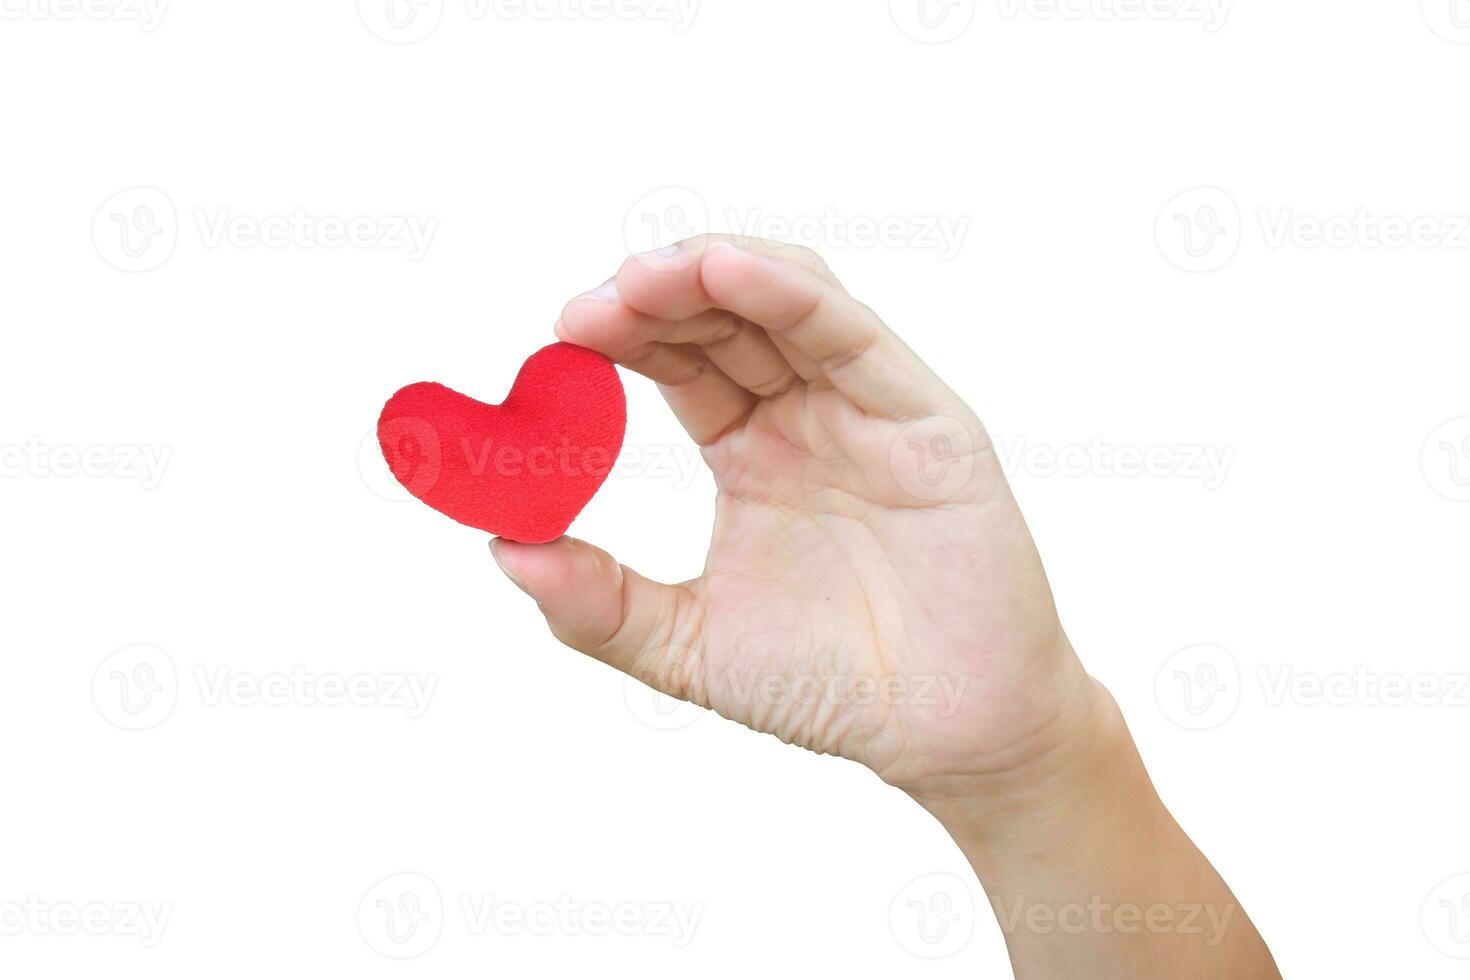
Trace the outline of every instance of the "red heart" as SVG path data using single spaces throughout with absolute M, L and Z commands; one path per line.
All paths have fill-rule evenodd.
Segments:
M 603 355 L 563 342 L 540 349 L 525 362 L 503 404 L 485 404 L 434 382 L 415 383 L 400 390 L 386 403 L 378 423 L 378 440 L 393 476 L 414 496 L 461 523 L 520 542 L 542 543 L 559 538 L 607 478 L 621 448 L 626 418 L 624 393 L 615 366 Z

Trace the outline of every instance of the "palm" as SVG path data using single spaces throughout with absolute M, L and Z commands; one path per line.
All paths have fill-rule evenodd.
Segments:
M 1061 635 L 1029 537 L 972 419 L 929 427 L 871 419 L 839 392 L 798 387 L 757 407 L 746 424 L 705 449 L 719 488 L 715 530 L 703 577 L 694 587 L 702 614 L 672 639 L 686 688 L 679 692 L 736 721 L 813 750 L 855 759 L 899 784 L 997 759 L 1046 720 L 1045 688 L 1032 684 L 1031 698 L 1016 696 L 1030 675 L 1049 677 Z M 948 441 L 949 456 L 935 459 L 922 436 L 963 425 L 975 436 L 969 452 Z M 904 487 L 922 487 L 926 478 L 945 499 L 916 500 Z

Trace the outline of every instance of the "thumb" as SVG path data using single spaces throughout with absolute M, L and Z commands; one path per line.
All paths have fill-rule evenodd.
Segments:
M 608 553 L 577 539 L 565 536 L 547 544 L 526 544 L 498 538 L 491 541 L 491 552 L 504 574 L 536 601 L 553 634 L 564 644 L 630 674 L 668 695 L 689 700 L 692 694 L 687 656 L 669 657 L 672 649 L 689 650 L 689 644 L 676 644 L 675 630 L 678 624 L 699 623 L 699 617 L 690 615 L 698 600 L 688 588 L 654 582 L 617 563 Z

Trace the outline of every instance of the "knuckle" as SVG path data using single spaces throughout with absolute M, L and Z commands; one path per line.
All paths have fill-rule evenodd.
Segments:
M 705 690 L 701 659 L 697 650 L 676 643 L 663 648 L 653 659 L 650 674 L 654 686 L 676 699 L 702 704 Z

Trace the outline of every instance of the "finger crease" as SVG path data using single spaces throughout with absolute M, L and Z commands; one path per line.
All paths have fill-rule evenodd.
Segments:
M 748 386 L 750 390 L 762 398 L 770 398 L 788 391 L 797 380 L 797 376 L 789 370 L 763 383 Z
M 745 328 L 746 321 L 738 316 L 727 321 L 716 331 L 714 335 L 702 345 L 706 347 L 713 347 L 728 343 L 741 335 Z
M 875 327 L 866 333 L 854 346 L 837 352 L 821 360 L 820 364 L 823 369 L 829 372 L 839 370 L 870 353 L 878 342 L 881 336 L 881 328 Z

